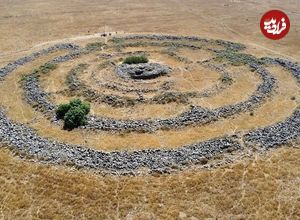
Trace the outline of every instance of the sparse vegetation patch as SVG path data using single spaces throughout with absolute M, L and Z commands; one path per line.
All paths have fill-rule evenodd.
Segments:
M 86 49 L 90 51 L 94 51 L 102 49 L 105 45 L 103 42 L 92 42 L 94 43 L 89 43 L 86 45 Z
M 132 56 L 126 57 L 124 61 L 122 62 L 125 64 L 136 64 L 143 63 L 147 63 L 149 62 L 148 58 L 144 55 L 139 55 L 141 56 Z
M 47 63 L 46 63 L 42 65 L 37 69 L 36 69 L 32 72 L 36 74 L 42 73 L 43 74 L 49 73 L 52 69 L 53 70 L 57 68 L 57 64 L 55 63 L 49 62 Z

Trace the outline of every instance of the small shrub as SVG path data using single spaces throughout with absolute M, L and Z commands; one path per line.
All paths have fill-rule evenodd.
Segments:
M 86 124 L 86 120 L 87 120 L 85 112 L 79 105 L 78 107 L 74 107 L 69 109 L 69 111 L 65 114 L 64 119 L 64 128 L 68 129 L 72 129 L 76 127 L 81 126 Z
M 45 74 L 48 73 L 52 70 L 56 69 L 57 65 L 57 64 L 49 62 L 50 63 L 46 63 L 42 65 L 37 69 L 34 70 L 34 73 L 39 74 L 37 73 L 41 73 Z
M 57 118 L 59 119 L 63 119 L 64 121 L 64 129 L 72 129 L 86 124 L 87 120 L 87 119 L 86 115 L 90 112 L 90 104 L 86 102 L 83 102 L 79 99 L 73 99 L 67 104 L 63 104 L 59 105 L 56 111 Z
M 79 99 L 72 99 L 69 104 L 70 104 L 71 107 L 77 107 L 81 105 L 82 103 L 83 102 Z
M 58 119 L 63 119 L 65 115 L 70 109 L 71 108 L 70 104 L 60 104 L 57 109 L 56 111 L 56 115 Z
M 226 75 L 224 75 L 220 77 L 220 80 L 223 82 L 221 83 L 232 84 L 233 80 L 230 76 Z
M 296 100 L 296 98 L 297 97 L 293 96 L 292 95 L 291 100 Z
M 126 58 L 123 62 L 125 64 L 133 64 L 144 63 L 148 63 L 149 60 L 148 59 L 145 55 L 140 55 L 142 56 L 130 56 Z
M 86 102 L 82 102 L 82 105 L 81 103 L 80 107 L 83 111 L 85 114 L 86 116 L 90 111 L 90 104 Z

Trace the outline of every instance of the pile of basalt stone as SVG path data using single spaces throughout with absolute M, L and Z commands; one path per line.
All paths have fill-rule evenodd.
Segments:
M 164 65 L 157 63 L 142 63 L 138 64 L 122 64 L 117 67 L 116 70 L 117 75 L 124 78 L 140 79 L 144 80 L 149 79 L 153 79 L 167 74 L 171 72 L 171 68 L 165 65 Z
M 295 139 L 299 136 L 300 132 L 300 111 L 298 108 L 293 114 L 293 115 L 288 118 L 284 121 L 271 126 L 260 128 L 250 132 L 244 136 L 244 140 L 247 146 L 250 146 L 254 144 L 259 145 L 264 148 L 272 148 L 285 144 L 290 140 L 294 140 Z

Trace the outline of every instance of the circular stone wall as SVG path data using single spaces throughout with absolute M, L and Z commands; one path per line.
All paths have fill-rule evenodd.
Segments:
M 298 107 L 300 68 L 297 64 L 286 59 L 265 57 L 260 59 L 252 55 L 243 53 L 245 46 L 237 43 L 219 40 L 211 40 L 195 37 L 160 35 L 129 35 L 110 39 L 107 44 L 96 42 L 83 47 L 72 44 L 57 44 L 14 61 L 0 69 L 1 87 L 3 95 L 13 80 L 19 77 L 19 86 L 17 90 L 22 94 L 13 101 L 1 100 L 0 123 L 0 141 L 11 147 L 23 157 L 34 157 L 44 162 L 55 164 L 66 164 L 82 168 L 91 168 L 114 174 L 137 174 L 141 172 L 163 172 L 168 173 L 174 170 L 195 166 L 208 167 L 226 163 L 236 158 L 245 156 L 255 149 L 262 151 L 281 146 L 296 140 L 300 131 L 300 113 Z M 56 106 L 75 97 L 79 97 L 92 103 L 92 110 L 88 118 L 87 125 L 68 132 L 62 130 L 62 122 L 55 118 Z M 31 118 L 28 124 L 11 119 L 9 115 L 18 114 L 18 108 L 13 112 L 9 112 L 15 104 L 28 109 L 28 104 L 37 117 Z M 147 54 L 152 62 L 143 64 L 120 64 L 120 60 L 129 55 Z M 16 69 L 44 59 L 40 66 L 20 75 Z M 100 148 L 106 145 L 111 147 L 112 143 L 123 145 L 122 150 L 105 152 Z M 278 114 L 271 117 L 266 111 L 276 105 L 286 105 L 286 109 L 278 107 Z M 286 83 L 281 75 L 276 72 L 285 73 Z

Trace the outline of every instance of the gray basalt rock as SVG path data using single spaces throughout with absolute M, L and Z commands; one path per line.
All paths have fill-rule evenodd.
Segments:
M 171 72 L 171 68 L 165 65 L 164 65 L 157 63 L 143 63 L 139 64 L 123 64 L 119 65 L 116 69 L 116 71 L 119 76 L 124 78 L 141 79 L 145 80 L 146 79 L 153 79 L 163 75 L 165 75 Z

